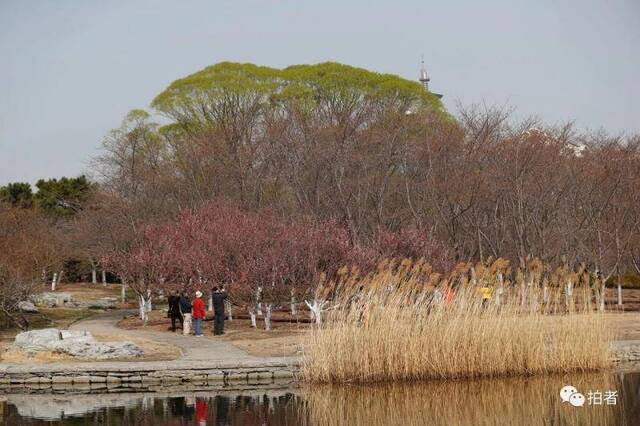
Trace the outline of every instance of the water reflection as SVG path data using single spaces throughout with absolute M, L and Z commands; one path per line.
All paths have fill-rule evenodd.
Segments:
M 399 425 L 551 425 L 633 425 L 640 416 L 640 373 L 617 373 L 559 377 L 410 384 L 392 384 L 372 386 L 308 386 L 296 389 L 229 392 L 214 391 L 171 394 L 152 393 L 138 394 L 46 395 L 13 394 L 0 397 L 0 423 L 14 425 L 66 424 L 143 425 Z M 588 391 L 617 391 L 616 405 L 588 405 L 576 408 L 560 401 L 559 389 L 569 383 L 587 396 Z
M 348 424 L 365 425 L 542 425 L 635 425 L 640 417 L 640 374 L 629 374 L 621 377 L 608 374 L 590 374 L 592 375 L 517 379 L 413 384 L 405 385 L 363 386 L 319 388 L 302 391 L 307 405 L 307 409 L 316 424 L 329 425 L 345 424 L 342 419 L 349 419 Z M 588 405 L 576 407 L 560 401 L 559 390 L 570 383 L 587 396 L 589 391 L 617 391 L 616 405 Z

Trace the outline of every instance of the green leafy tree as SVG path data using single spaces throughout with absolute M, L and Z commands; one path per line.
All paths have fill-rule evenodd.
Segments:
M 7 203 L 15 207 L 30 208 L 33 202 L 33 194 L 31 186 L 29 183 L 18 182 L 14 182 L 0 188 L 0 202 Z
M 85 202 L 94 189 L 94 184 L 89 181 L 85 176 L 81 176 L 74 178 L 63 177 L 60 179 L 41 179 L 35 184 L 38 190 L 34 197 L 37 207 L 46 213 L 63 217 L 68 217 L 73 215 L 82 209 Z

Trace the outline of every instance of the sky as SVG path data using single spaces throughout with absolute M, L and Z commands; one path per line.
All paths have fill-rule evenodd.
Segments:
M 632 134 L 640 131 L 640 0 L 396 0 L 380 1 L 340 0 L 181 0 L 0 0 L 0 184 L 90 173 L 90 159 L 99 153 L 101 141 L 110 129 L 117 127 L 130 109 L 148 107 L 153 98 L 176 79 L 220 61 L 250 62 L 279 68 L 293 64 L 335 61 L 417 80 L 422 54 L 431 78 L 431 90 L 443 94 L 445 106 L 454 113 L 459 105 L 479 103 L 516 108 L 516 117 L 535 116 L 553 125 L 573 120 L 580 130 L 601 128 L 615 134 Z

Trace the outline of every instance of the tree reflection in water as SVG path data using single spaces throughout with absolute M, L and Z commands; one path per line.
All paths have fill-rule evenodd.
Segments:
M 307 386 L 292 390 L 242 391 L 236 394 L 204 391 L 180 395 L 140 394 L 63 395 L 5 395 L 0 404 L 0 423 L 13 425 L 66 424 L 88 424 L 149 426 L 157 425 L 443 425 L 633 425 L 640 416 L 640 374 L 594 374 L 490 380 L 435 382 L 408 384 L 390 384 L 362 386 Z M 558 391 L 566 384 L 574 385 L 580 392 L 614 390 L 618 392 L 617 405 L 587 405 L 577 408 L 561 402 Z

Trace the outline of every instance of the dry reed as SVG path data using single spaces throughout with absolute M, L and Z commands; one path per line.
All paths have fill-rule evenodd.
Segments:
M 324 324 L 311 332 L 305 346 L 302 378 L 314 382 L 365 382 L 520 375 L 595 370 L 609 366 L 611 361 L 610 346 L 612 335 L 607 328 L 604 317 L 593 310 L 593 287 L 549 286 L 536 268 L 535 261 L 523 272 L 516 272 L 513 284 L 502 279 L 508 265 L 499 260 L 489 265 L 461 265 L 447 278 L 433 272 L 427 263 L 404 260 L 399 263 L 387 261 L 380 265 L 376 272 L 363 277 L 356 271 L 343 271 L 340 279 L 323 287 L 324 297 L 333 301 Z M 484 286 L 492 293 L 491 298 L 483 302 L 480 291 Z M 554 277 L 560 283 L 567 277 Z

